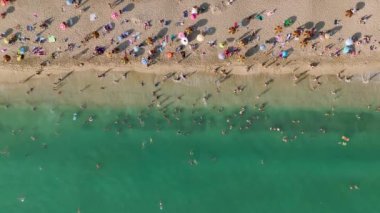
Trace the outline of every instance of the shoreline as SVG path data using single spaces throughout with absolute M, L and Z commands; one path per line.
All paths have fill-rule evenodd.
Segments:
M 154 73 L 144 73 L 133 71 L 129 72 L 115 69 L 108 71 L 91 70 L 73 71 L 69 69 L 64 73 L 56 72 L 49 75 L 46 70 L 39 75 L 32 75 L 28 72 L 23 73 L 25 77 L 18 74 L 9 82 L 0 84 L 0 102 L 4 105 L 11 104 L 32 105 L 64 105 L 80 107 L 82 105 L 92 106 L 127 107 L 152 107 L 156 108 L 175 107 L 198 108 L 227 107 L 252 107 L 266 103 L 271 107 L 279 108 L 322 109 L 332 109 L 330 107 L 366 109 L 370 104 L 374 110 L 380 106 L 380 100 L 375 98 L 380 91 L 380 76 L 376 75 L 368 84 L 363 84 L 360 75 L 354 75 L 350 83 L 338 79 L 336 75 L 323 75 L 319 76 L 299 71 L 295 75 L 289 74 L 279 74 L 258 73 L 254 75 L 241 75 L 229 74 L 227 78 L 220 73 L 206 72 L 183 72 L 190 76 L 181 82 L 174 81 L 175 76 L 179 76 L 179 73 L 174 73 L 174 77 L 165 79 L 165 74 L 160 74 L 160 70 Z M 3 81 L 2 75 L 10 74 L 1 72 L 0 77 Z M 293 78 L 298 75 L 298 81 Z

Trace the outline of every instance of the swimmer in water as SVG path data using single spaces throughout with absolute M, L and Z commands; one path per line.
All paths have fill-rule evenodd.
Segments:
M 88 122 L 93 122 L 93 117 L 91 116 L 88 117 Z

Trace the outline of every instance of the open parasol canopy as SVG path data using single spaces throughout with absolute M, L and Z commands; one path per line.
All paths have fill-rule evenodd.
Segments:
M 350 38 L 346 40 L 345 43 L 346 46 L 352 46 L 354 43 L 352 39 L 353 38 Z
M 185 37 L 181 39 L 181 44 L 186 45 L 184 46 L 188 45 L 188 39 Z
M 202 34 L 198 34 L 200 35 L 197 35 L 196 39 L 198 40 L 196 41 L 203 42 L 204 40 L 204 36 Z
M 224 52 L 222 52 L 218 54 L 218 58 L 221 60 L 225 60 L 226 58 L 226 56 Z

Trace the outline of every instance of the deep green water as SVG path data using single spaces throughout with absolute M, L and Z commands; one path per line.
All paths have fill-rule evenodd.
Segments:
M 0 212 L 77 212 L 78 207 L 82 212 L 281 212 L 380 212 L 380 130 L 380 114 L 372 111 L 337 110 L 330 116 L 325 116 L 326 110 L 267 109 L 263 113 L 253 107 L 248 107 L 243 115 L 238 114 L 240 109 L 227 109 L 220 112 L 216 109 L 171 109 L 163 113 L 157 110 L 117 109 L 87 109 L 83 111 L 68 107 L 41 106 L 34 111 L 29 107 L 13 107 L 0 109 Z M 342 135 L 347 135 L 350 139 L 346 147 L 339 144 Z M 282 132 L 269 131 L 269 127 L 280 127 Z M 91 114 L 95 118 L 92 123 L 86 121 Z M 78 112 L 77 120 L 73 121 L 73 112 Z M 287 143 L 281 141 L 285 135 L 289 138 Z M 320 128 L 324 128 L 327 133 L 321 133 Z M 358 188 L 350 191 L 355 184 Z M 163 209 L 159 210 L 161 201 Z

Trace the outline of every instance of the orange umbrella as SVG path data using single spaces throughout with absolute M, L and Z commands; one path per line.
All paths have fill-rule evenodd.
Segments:
M 303 48 L 307 46 L 308 42 L 308 40 L 306 39 L 304 39 L 301 41 L 300 42 L 301 47 L 303 47 Z
M 304 32 L 304 36 L 307 38 L 311 38 L 312 34 L 313 33 L 309 30 L 308 30 Z
M 190 27 L 187 27 L 185 30 L 185 32 L 186 36 L 190 35 L 193 31 L 194 30 Z
M 147 44 L 149 45 L 153 45 L 153 38 L 152 37 L 148 37 L 146 41 Z
M 174 54 L 174 52 L 167 52 L 166 55 L 167 58 L 169 59 L 173 58 Z
M 93 31 L 95 32 L 92 32 L 92 36 L 95 38 L 99 38 L 100 35 L 99 34 L 97 31 Z
M 236 32 L 236 27 L 230 27 L 228 31 L 229 31 L 230 34 L 235 34 Z
M 283 30 L 284 29 L 280 26 L 276 26 L 274 30 L 276 35 L 277 34 L 278 34 L 282 32 Z
M 300 31 L 297 30 L 293 32 L 293 36 L 296 37 L 300 37 L 301 34 Z
M 353 15 L 353 14 L 352 10 L 346 10 L 345 12 L 345 16 L 348 17 L 352 17 Z
M 4 63 L 5 62 L 9 62 L 11 59 L 12 58 L 8 55 L 4 55 L 3 58 Z

